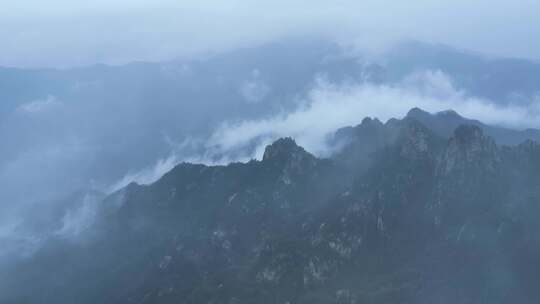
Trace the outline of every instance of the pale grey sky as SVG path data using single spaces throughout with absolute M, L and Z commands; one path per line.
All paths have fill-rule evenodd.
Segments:
M 17 0 L 0 0 L 0 66 L 36 67 L 41 66 L 63 67 L 101 62 L 115 64 L 138 60 L 165 60 L 177 57 L 253 45 L 285 36 L 322 35 L 347 40 L 356 40 L 370 46 L 397 39 L 413 39 L 446 44 L 492 55 L 540 59 L 540 19 L 540 0 L 497 1 L 477 0 L 423 0 L 401 1 L 377 0 L 341 0 L 333 1 L 311 0 L 142 0 Z

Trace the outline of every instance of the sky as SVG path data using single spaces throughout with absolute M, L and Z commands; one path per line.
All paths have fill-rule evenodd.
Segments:
M 533 38 L 540 36 L 540 1 L 530 0 L 507 1 L 467 0 L 441 0 L 437 1 L 419 0 L 406 1 L 372 0 L 341 0 L 333 1 L 311 0 L 260 0 L 256 1 L 224 0 L 56 0 L 0 0 L 0 66 L 29 67 L 71 67 L 98 63 L 121 64 L 133 61 L 159 61 L 194 56 L 261 44 L 280 38 L 292 36 L 320 35 L 370 48 L 379 48 L 396 40 L 409 39 L 448 44 L 455 47 L 495 56 L 516 57 L 540 60 L 540 40 Z

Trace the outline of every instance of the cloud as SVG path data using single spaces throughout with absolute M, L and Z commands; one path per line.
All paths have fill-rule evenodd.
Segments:
M 109 194 L 116 192 L 133 182 L 142 185 L 147 185 L 153 183 L 159 179 L 166 173 L 170 171 L 177 165 L 182 162 L 211 165 L 224 165 L 238 161 L 243 162 L 248 161 L 251 157 L 251 153 L 243 153 L 243 151 L 233 151 L 233 149 L 225 151 L 212 146 L 212 141 L 199 138 L 187 138 L 178 144 L 168 137 L 165 138 L 172 150 L 168 156 L 159 159 L 151 166 L 126 174 L 119 180 L 113 183 L 106 191 Z
M 165 158 L 158 160 L 152 167 L 146 168 L 140 171 L 136 172 L 129 173 L 120 180 L 116 182 L 108 189 L 107 193 L 112 193 L 117 191 L 123 188 L 129 184 L 133 182 L 140 184 L 148 184 L 152 183 L 156 181 L 167 172 L 174 168 L 180 161 L 175 153 Z
M 514 128 L 540 127 L 540 102 L 534 101 L 533 107 L 516 105 L 499 106 L 488 100 L 469 96 L 453 87 L 450 77 L 439 71 L 425 71 L 412 74 L 397 85 L 352 84 L 344 85 L 337 85 L 320 80 L 310 93 L 303 106 L 290 113 L 286 113 L 260 120 L 248 120 L 237 123 L 224 123 L 210 138 L 209 145 L 221 153 L 248 147 L 255 140 L 264 138 L 266 142 L 279 137 L 292 136 L 309 151 L 319 155 L 326 155 L 332 151 L 325 143 L 327 136 L 340 127 L 357 124 L 365 117 L 376 117 L 384 121 L 394 117 L 403 117 L 412 107 L 419 107 L 430 112 L 434 112 L 452 109 L 467 117 L 475 118 L 486 123 Z M 259 148 L 259 154 L 253 157 L 261 157 Z
M 0 226 L 0 266 L 5 262 L 11 260 L 5 260 L 6 257 L 18 257 L 25 258 L 33 255 L 43 242 L 42 238 L 36 235 L 22 232 L 21 230 L 22 224 L 20 220 L 11 218 L 12 219 L 5 219 Z
M 12 235 L 16 229 L 19 224 L 17 221 L 11 220 L 7 221 L 7 219 L 5 222 L 4 220 L 0 226 L 0 239 L 3 239 L 7 237 Z
M 73 239 L 78 237 L 94 224 L 98 210 L 101 197 L 90 194 L 85 194 L 80 204 L 76 204 L 75 208 L 71 210 L 67 210 L 62 219 L 62 224 L 60 228 L 54 232 L 54 234 L 61 237 Z
M 333 147 L 327 145 L 327 137 L 341 127 L 359 124 L 364 117 L 376 117 L 383 121 L 393 118 L 402 118 L 412 107 L 419 107 L 430 112 L 435 112 L 453 109 L 465 117 L 477 119 L 485 123 L 513 128 L 526 128 L 531 127 L 540 128 L 540 99 L 532 100 L 530 106 L 511 105 L 507 106 L 499 106 L 489 100 L 473 97 L 455 88 L 452 79 L 443 72 L 427 70 L 411 74 L 395 85 L 376 85 L 368 83 L 354 84 L 334 84 L 320 78 L 296 110 L 261 119 L 236 122 L 224 122 L 207 139 L 189 140 L 176 147 L 170 156 L 157 161 L 154 166 L 129 174 L 113 185 L 112 190 L 118 190 L 133 181 L 142 184 L 149 184 L 157 180 L 180 162 L 202 163 L 211 165 L 228 163 L 232 161 L 244 162 L 253 159 L 261 159 L 266 145 L 278 138 L 290 136 L 294 137 L 298 143 L 309 151 L 319 156 L 327 156 L 333 152 Z
M 0 168 L 0 183 L 10 186 L 3 188 L 0 192 L 0 198 L 4 203 L 0 207 L 3 212 L 9 207 L 22 207 L 29 203 L 41 202 L 79 188 L 81 184 L 86 184 L 87 180 L 82 178 L 79 174 L 84 171 L 95 152 L 94 148 L 75 141 L 69 143 L 47 146 L 43 145 L 38 149 L 31 149 L 17 154 L 15 158 L 6 160 Z M 2 211 L 0 218 L 4 215 Z
M 61 104 L 57 99 L 55 96 L 49 95 L 46 98 L 42 99 L 34 100 L 30 102 L 23 104 L 18 107 L 18 111 L 30 113 L 37 113 L 51 108 L 57 106 Z
M 239 89 L 240 93 L 247 103 L 256 103 L 260 102 L 267 97 L 270 92 L 270 88 L 260 77 L 260 71 L 256 69 L 252 71 L 252 75 L 250 79 L 243 82 Z

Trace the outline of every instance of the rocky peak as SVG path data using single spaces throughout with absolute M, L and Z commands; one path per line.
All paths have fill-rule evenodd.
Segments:
M 359 139 L 364 139 L 367 137 L 378 136 L 376 135 L 384 131 L 384 124 L 376 118 L 365 117 L 360 124 L 351 129 L 352 137 Z
M 283 185 L 288 186 L 296 183 L 297 178 L 302 177 L 308 177 L 313 173 L 309 173 L 316 167 L 317 159 L 311 154 L 306 151 L 301 147 L 297 145 L 295 141 L 291 138 L 287 137 L 288 138 L 281 138 L 270 145 L 266 147 L 263 157 L 262 163 L 268 168 L 272 168 L 279 171 L 279 179 Z
M 417 107 L 413 107 L 407 114 L 406 117 L 411 118 L 418 118 L 428 116 L 432 115 L 431 114 Z
M 302 155 L 311 155 L 307 152 L 301 147 L 297 145 L 295 141 L 289 137 L 281 138 L 277 140 L 270 145 L 267 146 L 263 155 L 263 161 L 278 160 L 286 160 L 295 156 Z
M 360 125 L 360 127 L 378 127 L 383 126 L 383 123 L 379 120 L 380 119 L 367 117 L 363 119 Z
M 496 155 L 497 149 L 496 145 L 493 139 L 485 135 L 480 127 L 473 125 L 460 125 L 454 132 L 454 137 L 450 141 L 450 145 L 466 154 L 468 160 L 471 161 L 477 158 L 493 157 Z
M 346 138 L 350 140 L 353 137 L 359 138 L 377 131 L 383 129 L 384 125 L 379 119 L 375 118 L 365 117 L 361 122 L 361 123 L 353 127 L 352 126 L 341 128 L 336 131 L 334 135 L 334 141 L 342 140 Z
M 431 144 L 431 134 L 429 130 L 421 123 L 414 119 L 409 118 L 404 120 L 400 130 L 399 139 L 398 139 L 401 143 L 401 155 L 410 158 L 417 158 L 422 155 L 429 152 Z
M 460 115 L 455 111 L 450 109 L 442 111 L 437 112 L 433 114 L 418 108 L 412 108 L 408 113 L 405 118 L 412 118 L 417 120 L 425 124 L 429 127 L 436 126 L 438 129 L 445 125 L 453 126 L 451 131 L 460 124 L 469 122 L 469 120 L 465 118 Z
M 444 110 L 446 111 L 441 111 L 437 113 L 436 112 L 436 116 L 441 117 L 455 119 L 465 119 L 455 111 L 453 110 Z
M 484 135 L 480 127 L 473 125 L 461 125 L 454 130 L 454 136 L 450 139 L 443 159 L 444 169 L 447 172 L 451 171 L 456 168 L 470 168 L 474 167 L 491 171 L 499 160 L 498 151 L 497 147 L 493 139 Z

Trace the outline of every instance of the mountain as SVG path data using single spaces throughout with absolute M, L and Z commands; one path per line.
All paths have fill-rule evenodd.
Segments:
M 204 139 L 225 122 L 256 120 L 295 110 L 299 100 L 304 99 L 314 85 L 318 75 L 326 75 L 329 81 L 339 83 L 346 80 L 357 81 L 364 73 L 364 67 L 356 59 L 343 56 L 338 46 L 329 42 L 298 39 L 231 51 L 202 58 L 164 62 L 138 62 L 117 66 L 98 65 L 66 69 L 36 69 L 0 68 L 0 137 L 2 141 L 0 152 L 0 183 L 14 185 L 0 190 L 0 201 L 12 202 L 9 207 L 27 204 L 52 205 L 59 198 L 86 189 L 91 182 L 102 191 L 101 185 L 111 185 L 130 173 L 154 166 L 156 160 L 166 158 L 181 145 L 180 153 L 191 154 L 185 143 L 193 139 Z M 35 165 L 43 168 L 23 176 L 13 176 Z M 2 208 L 0 216 L 8 212 Z
M 313 100 L 320 98 L 319 89 L 349 87 L 376 86 L 402 88 L 415 94 L 424 90 L 437 96 L 457 90 L 460 96 L 480 98 L 491 104 L 517 104 L 525 108 L 534 104 L 540 88 L 538 63 L 520 60 L 492 59 L 443 46 L 415 42 L 401 43 L 381 55 L 382 59 L 375 61 L 359 52 L 350 52 L 330 41 L 319 39 L 290 39 L 203 57 L 163 62 L 137 62 L 116 66 L 98 65 L 65 69 L 34 69 L 0 68 L 0 183 L 4 186 L 0 192 L 0 221 L 8 221 L 6 214 L 18 213 L 31 221 L 32 215 L 48 212 L 39 207 L 53 205 L 72 193 L 88 190 L 107 191 L 107 187 L 145 170 L 151 170 L 158 160 L 166 160 L 173 154 L 183 157 L 198 155 L 196 140 L 203 141 L 224 124 L 233 125 L 239 122 L 277 118 L 307 109 Z M 507 142 L 514 144 L 522 139 L 509 134 Z M 451 135 L 455 125 L 445 132 Z
M 398 303 L 537 303 L 540 296 L 536 281 L 540 265 L 540 225 L 536 218 L 540 208 L 540 143 L 529 139 L 517 145 L 500 145 L 475 123 L 460 124 L 446 137 L 448 113 L 427 116 L 430 120 L 415 119 L 420 110 L 414 110 L 402 120 L 392 119 L 385 123 L 367 117 L 360 125 L 336 131 L 342 149 L 329 159 L 316 158 L 289 138 L 282 138 L 267 146 L 262 160 L 217 167 L 185 163 L 179 165 L 153 184 L 145 186 L 133 184 L 107 197 L 97 206 L 95 223 L 86 233 L 75 240 L 59 236 L 26 260 L 10 266 L 0 277 L 0 303 Z
M 415 119 L 427 126 L 439 135 L 445 137 L 449 137 L 458 126 L 464 124 L 474 125 L 480 127 L 486 134 L 494 139 L 499 145 L 517 145 L 527 140 L 531 140 L 540 141 L 540 130 L 536 129 L 517 130 L 494 126 L 484 124 L 476 120 L 464 118 L 454 111 L 450 110 L 431 114 L 418 108 L 414 108 L 408 112 L 407 117 Z
M 386 52 L 383 66 L 388 80 L 398 80 L 416 70 L 440 70 L 452 78 L 454 86 L 472 96 L 476 96 L 491 100 L 499 104 L 521 103 L 526 104 L 538 96 L 538 84 L 540 80 L 540 63 L 523 59 L 509 58 L 492 58 L 484 55 L 457 49 L 446 45 L 425 43 L 418 41 L 403 41 Z

